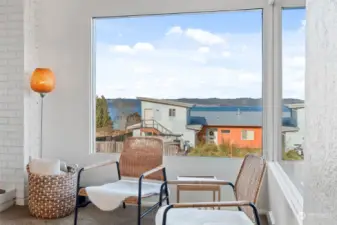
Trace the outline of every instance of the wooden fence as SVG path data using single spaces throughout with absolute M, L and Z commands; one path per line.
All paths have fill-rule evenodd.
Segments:
M 96 152 L 103 153 L 120 153 L 123 149 L 123 142 L 115 141 L 96 141 Z M 179 149 L 179 145 L 178 147 L 176 143 L 170 143 L 164 143 L 164 155 L 167 156 L 171 156 L 178 155 Z

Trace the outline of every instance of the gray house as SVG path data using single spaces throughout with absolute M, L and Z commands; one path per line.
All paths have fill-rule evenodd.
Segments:
M 189 109 L 195 105 L 176 101 L 164 100 L 149 98 L 141 97 L 137 97 L 141 102 L 141 115 L 142 123 L 127 127 L 133 130 L 133 136 L 153 135 L 153 134 L 162 136 L 169 140 L 178 140 L 182 143 L 185 141 L 189 141 L 190 146 L 194 147 L 195 143 L 196 131 L 193 127 L 188 127 L 188 115 Z
M 299 145 L 303 146 L 304 142 L 304 132 L 305 126 L 304 128 L 305 122 L 305 108 L 304 103 L 301 103 L 297 104 L 290 104 L 286 106 L 290 109 L 291 116 L 296 122 L 296 126 L 298 129 L 294 132 L 290 132 L 284 133 L 284 140 L 285 150 L 291 150 L 295 148 L 295 147 Z

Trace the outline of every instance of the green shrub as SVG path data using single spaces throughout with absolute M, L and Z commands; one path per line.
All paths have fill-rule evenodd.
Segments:
M 283 160 L 303 160 L 303 156 L 301 156 L 294 150 L 290 150 L 286 152 L 284 152 L 283 156 Z
M 203 156 L 224 157 L 240 157 L 240 158 L 244 157 L 247 153 L 261 154 L 261 149 L 245 148 L 239 148 L 235 145 L 232 144 L 232 145 L 228 142 L 222 142 L 224 143 L 218 145 L 212 144 L 200 144 L 198 145 L 190 151 L 188 155 L 191 156 Z

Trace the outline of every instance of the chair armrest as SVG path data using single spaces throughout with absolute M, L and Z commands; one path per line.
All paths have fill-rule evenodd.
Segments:
M 92 169 L 101 167 L 117 163 L 118 162 L 114 160 L 110 160 L 108 161 L 107 161 L 99 163 L 94 164 L 84 167 L 83 166 L 83 171 L 86 171 Z
M 248 201 L 229 201 L 225 202 L 211 202 L 205 203 L 207 202 L 197 203 L 178 203 L 170 205 L 167 206 L 164 211 L 163 218 L 163 223 L 161 224 L 166 225 L 167 223 L 167 214 L 170 209 L 175 208 L 192 208 L 211 207 L 234 207 L 250 206 L 253 210 L 255 221 L 257 225 L 261 225 L 260 219 L 258 213 L 256 206 L 252 203 Z
M 238 206 L 236 207 L 243 206 L 249 206 L 251 203 L 248 201 L 226 201 L 224 202 L 207 202 L 189 203 L 180 203 L 172 204 L 172 208 L 193 208 L 210 207 L 231 207 Z
M 185 180 L 187 181 L 181 180 L 171 180 L 166 182 L 169 184 L 173 184 L 177 185 L 182 184 L 186 184 L 205 185 L 229 185 L 234 187 L 234 186 L 231 182 L 223 180 L 190 180 Z
M 165 168 L 162 164 L 161 166 L 159 166 L 148 171 L 142 174 L 141 177 L 145 177 L 144 178 L 154 173 L 164 169 Z

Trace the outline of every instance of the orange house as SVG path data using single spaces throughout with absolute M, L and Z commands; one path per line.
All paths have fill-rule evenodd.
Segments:
M 262 127 L 246 127 L 242 126 L 238 127 L 228 126 L 206 126 L 208 125 L 202 127 L 201 131 L 199 132 L 198 137 L 199 142 L 201 141 L 205 143 L 214 143 L 219 145 L 222 144 L 227 144 L 234 145 L 240 148 L 247 148 L 262 149 Z
M 197 143 L 213 143 L 218 145 L 223 144 L 227 144 L 234 145 L 240 148 L 245 148 L 262 149 L 262 115 L 261 108 L 257 107 L 197 107 L 191 108 L 189 116 L 190 118 L 190 124 L 201 124 L 200 131 L 196 134 Z

